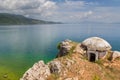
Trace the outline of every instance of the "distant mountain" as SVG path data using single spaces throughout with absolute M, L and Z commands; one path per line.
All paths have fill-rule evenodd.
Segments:
M 78 23 L 81 24 L 82 23 L 83 24 L 87 24 L 85 23 L 90 24 L 120 24 L 120 22 L 104 22 L 92 21 L 83 21 Z
M 0 25 L 22 25 L 26 24 L 24 25 L 31 24 L 56 24 L 60 22 L 57 22 L 47 21 L 34 19 L 25 17 L 25 16 L 13 14 L 5 13 L 0 13 Z

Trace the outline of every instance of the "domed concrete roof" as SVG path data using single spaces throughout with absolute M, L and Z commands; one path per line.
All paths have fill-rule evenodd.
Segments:
M 86 46 L 88 50 L 96 50 L 103 51 L 110 50 L 112 48 L 110 44 L 105 40 L 101 38 L 97 37 L 91 37 L 87 39 L 82 42 L 82 45 Z

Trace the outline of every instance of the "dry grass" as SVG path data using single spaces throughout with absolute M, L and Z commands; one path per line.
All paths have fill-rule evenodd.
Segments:
M 71 53 L 65 56 L 61 57 L 60 57 L 56 60 L 59 60 L 61 62 L 62 66 L 62 72 L 59 74 L 52 74 L 46 79 L 49 80 L 65 80 L 67 78 L 74 78 L 74 77 L 76 78 L 77 76 L 78 80 L 120 80 L 120 58 L 113 62 L 111 62 L 111 57 L 112 53 L 113 52 L 109 51 L 107 56 L 106 54 L 106 58 L 102 60 L 96 61 L 95 63 L 91 62 L 90 62 L 85 58 L 80 56 L 82 55 L 79 53 L 73 53 L 73 51 L 75 48 L 76 45 L 77 47 L 77 43 L 73 42 L 71 42 L 71 44 L 73 47 L 69 53 Z

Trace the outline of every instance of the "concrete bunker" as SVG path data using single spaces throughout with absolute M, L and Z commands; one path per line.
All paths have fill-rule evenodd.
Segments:
M 89 56 L 89 60 L 92 62 L 96 60 L 96 54 L 92 53 L 90 53 Z
M 93 37 L 89 38 L 83 41 L 81 45 L 82 45 L 82 46 L 86 52 L 85 55 L 88 59 L 89 61 L 94 62 L 98 60 L 98 59 L 102 59 L 106 57 L 104 56 L 106 56 L 108 51 L 111 50 L 112 47 L 111 46 L 107 41 L 101 38 L 97 37 Z

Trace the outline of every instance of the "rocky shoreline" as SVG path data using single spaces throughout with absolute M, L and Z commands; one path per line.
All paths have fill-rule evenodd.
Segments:
M 20 80 L 119 80 L 120 78 L 120 74 L 118 74 L 120 71 L 120 52 L 118 51 L 108 51 L 108 53 L 110 54 L 106 55 L 106 58 L 93 62 L 88 61 L 88 60 L 85 56 L 86 51 L 81 47 L 81 43 L 74 42 L 70 40 L 64 40 L 66 41 L 62 41 L 58 46 L 59 51 L 57 56 L 56 56 L 57 58 L 51 61 L 46 64 L 41 60 L 33 65 L 33 67 L 32 67 L 25 72 L 23 76 Z

